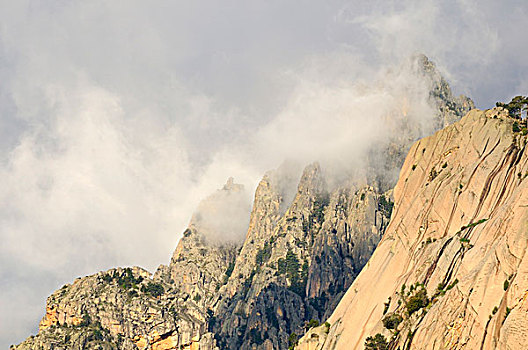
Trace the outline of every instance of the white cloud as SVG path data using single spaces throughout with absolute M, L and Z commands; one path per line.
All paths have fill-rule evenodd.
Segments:
M 52 106 L 53 111 L 45 120 L 34 120 L 29 128 L 21 134 L 18 145 L 11 151 L 0 173 L 3 182 L 0 188 L 0 220 L 2 243 L 1 254 L 3 258 L 2 280 L 12 280 L 10 266 L 17 266 L 15 273 L 32 274 L 35 281 L 25 280 L 22 285 L 16 283 L 3 286 L 1 301 L 11 303 L 10 295 L 16 295 L 20 298 L 35 298 L 34 293 L 23 293 L 33 282 L 37 288 L 42 277 L 33 276 L 35 272 L 64 283 L 76 275 L 90 273 L 116 264 L 125 265 L 142 264 L 152 269 L 168 258 L 194 206 L 204 193 L 194 193 L 195 197 L 189 198 L 189 188 L 194 182 L 187 156 L 185 139 L 175 125 L 152 124 L 148 118 L 125 119 L 119 98 L 105 90 L 81 79 L 76 86 L 65 88 L 57 85 L 44 87 L 47 105 Z M 43 307 L 44 295 L 40 294 L 40 311 L 34 309 L 33 324 Z M 19 300 L 18 307 L 26 306 L 27 300 Z M 28 327 L 17 323 L 20 319 L 11 324 L 19 327 Z M 22 294 L 14 293 L 21 288 Z

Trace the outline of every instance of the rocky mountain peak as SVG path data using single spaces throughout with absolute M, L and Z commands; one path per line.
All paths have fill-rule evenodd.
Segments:
M 315 162 L 305 167 L 300 180 L 298 188 L 298 195 L 313 194 L 323 193 L 326 189 L 326 183 L 323 176 L 320 164 L 317 162 Z
M 226 242 L 237 243 L 241 243 L 247 230 L 248 222 L 248 215 L 250 212 L 250 203 L 243 185 L 235 183 L 233 178 L 229 178 L 224 186 L 200 202 L 197 209 L 193 215 L 190 222 L 189 227 L 194 234 L 198 234 L 200 238 L 205 240 L 210 244 L 222 244 Z
M 226 183 L 222 188 L 222 190 L 232 192 L 237 192 L 242 191 L 244 190 L 244 186 L 241 184 L 236 184 L 233 177 L 229 177 Z
M 425 78 L 424 80 L 429 84 L 430 96 L 431 103 L 436 106 L 438 110 L 437 119 L 437 125 L 434 129 L 441 129 L 451 124 L 459 119 L 472 109 L 475 108 L 474 102 L 469 98 L 463 95 L 454 96 L 448 83 L 444 77 L 437 68 L 434 62 L 423 54 L 417 54 L 412 58 L 413 68 L 417 73 Z

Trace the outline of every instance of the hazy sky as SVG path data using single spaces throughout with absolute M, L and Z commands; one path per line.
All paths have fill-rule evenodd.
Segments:
M 279 165 L 286 157 L 306 161 L 332 157 L 341 162 L 353 162 L 358 148 L 377 139 L 363 135 L 377 132 L 381 115 L 398 106 L 398 96 L 416 82 L 396 66 L 418 51 L 433 59 L 457 92 L 470 96 L 481 109 L 517 94 L 528 94 L 528 46 L 526 42 L 527 1 L 284 1 L 50 1 L 0 0 L 0 311 L 0 348 L 19 341 L 35 332 L 49 293 L 75 278 L 117 265 L 141 265 L 153 271 L 159 263 L 166 263 L 199 200 L 221 186 L 231 176 L 248 187 L 247 199 L 263 172 Z M 419 102 L 414 103 L 415 115 L 427 115 L 428 108 Z

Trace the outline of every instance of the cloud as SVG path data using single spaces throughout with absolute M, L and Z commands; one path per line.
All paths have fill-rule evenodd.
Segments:
M 44 298 L 54 289 L 76 277 L 118 265 L 141 265 L 151 269 L 168 259 L 199 201 L 223 185 L 230 175 L 251 192 L 264 172 L 290 157 L 302 163 L 319 160 L 347 174 L 362 168 L 369 149 L 390 139 L 390 121 L 397 129 L 399 117 L 412 118 L 415 138 L 428 132 L 430 110 L 423 82 L 398 63 L 419 50 L 432 57 L 460 91 L 469 92 L 481 107 L 526 91 L 528 48 L 523 44 L 524 22 L 528 9 L 524 1 L 495 2 L 457 1 L 333 1 L 194 2 L 131 1 L 125 6 L 118 2 L 92 1 L 0 1 L 0 177 L 0 253 L 1 309 L 10 311 L 0 314 L 0 345 L 6 347 L 33 332 L 44 309 Z
M 362 6 L 355 2 L 349 2 L 342 6 L 335 20 L 352 34 L 343 40 L 346 45 L 375 61 L 387 63 L 416 52 L 424 52 L 438 64 L 440 68 L 456 89 L 471 96 L 481 108 L 490 108 L 498 100 L 508 99 L 515 95 L 523 94 L 522 85 L 528 77 L 528 63 L 519 59 L 528 55 L 528 48 L 522 45 L 521 18 L 528 12 L 528 5 L 521 1 L 512 1 L 497 3 L 490 1 L 460 0 L 452 0 L 440 2 L 431 0 L 422 1 L 412 0 L 402 1 L 374 1 Z M 362 45 L 358 49 L 358 41 Z
M 42 87 L 43 100 L 50 111 L 46 119 L 31 120 L 31 126 L 22 133 L 16 147 L 12 149 L 0 171 L 4 183 L 0 187 L 0 219 L 2 243 L 1 253 L 3 262 L 1 274 L 6 283 L 2 291 L 2 302 L 11 305 L 27 305 L 26 297 L 34 305 L 35 293 L 28 289 L 29 285 L 39 286 L 44 276 L 54 281 L 55 287 L 72 279 L 76 275 L 87 274 L 116 265 L 144 265 L 152 269 L 169 257 L 179 235 L 190 216 L 192 209 L 205 194 L 198 189 L 189 192 L 195 182 L 182 133 L 175 125 L 160 125 L 156 119 L 136 117 L 126 119 L 120 98 L 80 77 L 78 82 L 72 86 L 50 85 Z M 45 294 L 39 294 L 40 310 L 33 316 L 32 323 L 36 325 L 35 316 L 41 313 Z M 20 274 L 32 275 L 34 279 L 18 280 Z M 47 280 L 44 292 L 48 294 L 50 284 Z M 28 325 L 14 324 L 28 331 Z M 211 190 L 216 184 L 212 184 L 204 190 Z M 18 303 L 14 303 L 13 295 L 17 295 Z M 21 318 L 26 314 L 13 313 Z

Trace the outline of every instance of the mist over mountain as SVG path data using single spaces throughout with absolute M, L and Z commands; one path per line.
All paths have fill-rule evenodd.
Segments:
M 527 8 L 524 2 L 447 2 L 419 1 L 362 3 L 346 1 L 316 2 L 302 7 L 296 2 L 269 2 L 258 4 L 194 2 L 190 4 L 133 1 L 125 5 L 115 3 L 0 1 L 0 113 L 0 173 L 3 181 L 0 187 L 0 279 L 3 285 L 0 294 L 0 344 L 6 347 L 36 332 L 46 296 L 75 278 L 117 266 L 143 266 L 152 272 L 171 256 L 198 205 L 231 177 L 246 187 L 238 206 L 212 216 L 235 216 L 243 218 L 214 229 L 242 239 L 247 232 L 253 194 L 263 174 L 286 161 L 294 162 L 282 187 L 281 216 L 294 199 L 304 166 L 318 160 L 331 190 L 353 178 L 385 190 L 396 182 L 400 164 L 386 161 L 406 156 L 392 153 L 398 146 L 425 136 L 445 125 L 436 118 L 438 108 L 431 96 L 431 81 L 417 73 L 410 62 L 420 51 L 426 54 L 453 88 L 454 96 L 463 93 L 485 108 L 527 90 L 526 45 L 520 45 Z
M 140 268 L 113 269 L 75 280 L 54 293 L 47 300 L 46 313 L 39 325 L 38 335 L 27 339 L 17 349 L 68 347 L 83 349 L 97 346 L 127 349 L 253 349 L 282 349 L 294 346 L 296 338 L 304 333 L 307 324 L 321 322 L 332 313 L 344 293 L 367 262 L 384 233 L 392 213 L 392 189 L 407 150 L 413 141 L 455 121 L 475 106 L 466 96 L 454 97 L 447 82 L 425 55 L 414 55 L 392 70 L 380 75 L 385 78 L 347 93 L 347 98 L 359 109 L 349 108 L 347 114 L 333 113 L 337 123 L 320 124 L 317 134 L 306 133 L 312 140 L 331 132 L 335 140 L 319 143 L 305 154 L 300 150 L 311 147 L 295 128 L 281 127 L 276 130 L 288 130 L 297 141 L 296 161 L 286 161 L 277 169 L 266 173 L 256 188 L 251 214 L 244 186 L 229 178 L 226 184 L 199 203 L 168 265 L 160 265 L 153 275 Z M 377 113 L 370 113 L 368 123 L 364 119 L 366 108 L 372 100 L 379 101 Z M 306 165 L 301 175 L 298 161 L 307 162 L 318 156 L 322 161 Z M 278 122 L 296 122 L 295 113 L 287 118 L 280 117 Z M 310 110 L 313 105 L 304 101 L 302 108 Z M 348 124 L 351 129 L 341 130 L 340 124 Z

